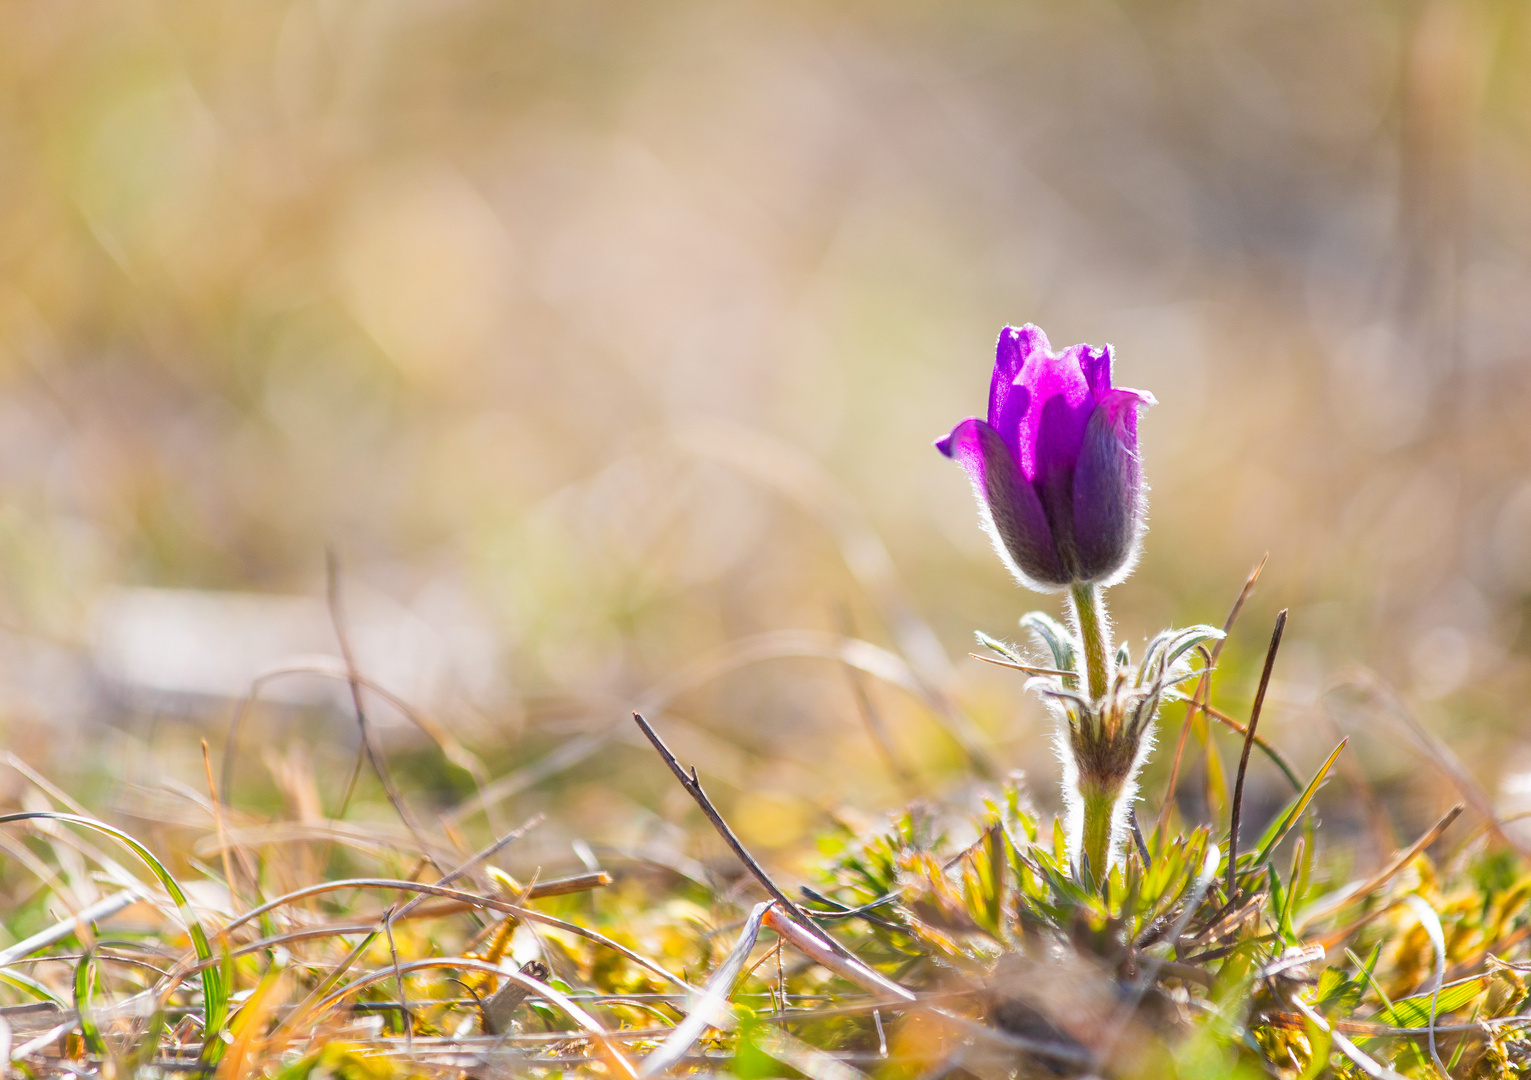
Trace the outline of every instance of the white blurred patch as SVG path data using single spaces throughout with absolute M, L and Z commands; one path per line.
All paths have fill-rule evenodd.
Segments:
M 540 960 L 542 956 L 541 942 L 532 926 L 523 922 L 513 932 L 509 949 L 511 961 L 519 967 L 533 960 Z
M 1460 687 L 1471 673 L 1472 659 L 1471 643 L 1463 631 L 1451 626 L 1437 626 L 1427 630 L 1417 638 L 1411 650 L 1413 685 L 1415 693 L 1423 699 L 1432 700 L 1444 697 Z
M 1501 779 L 1496 807 L 1498 818 L 1506 823 L 1504 828 L 1514 841 L 1522 843 L 1531 837 L 1531 817 L 1514 820 L 1520 815 L 1531 815 L 1531 769 L 1524 769 L 1509 772 Z M 1521 764 L 1525 763 L 1524 752 L 1516 754 Z
M 260 692 L 262 699 L 294 704 L 317 704 L 349 694 L 343 681 L 319 673 L 345 671 L 326 604 L 309 597 L 148 588 L 110 590 L 96 605 L 90 624 L 93 664 L 108 683 L 129 697 L 148 696 L 162 707 L 191 707 L 191 699 L 210 697 L 236 699 L 249 694 L 254 680 L 263 674 L 293 667 L 311 671 L 268 679 Z M 444 587 L 425 589 L 415 610 L 374 592 L 353 588 L 346 597 L 347 630 L 358 667 L 364 677 L 413 706 L 428 707 L 458 697 L 483 700 L 495 690 L 497 647 L 491 631 Z M 380 722 L 403 720 L 392 709 L 378 710 Z

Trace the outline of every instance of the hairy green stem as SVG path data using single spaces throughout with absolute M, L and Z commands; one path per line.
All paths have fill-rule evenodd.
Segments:
M 1121 789 L 1120 778 L 1099 776 L 1085 760 L 1079 760 L 1079 792 L 1083 813 L 1080 849 L 1097 881 L 1103 881 L 1109 869 L 1114 811 Z M 1103 704 L 1109 688 L 1111 643 L 1102 590 L 1093 584 L 1076 582 L 1071 588 L 1070 597 L 1074 621 L 1080 636 L 1084 661 L 1084 675 L 1089 698 L 1098 707 Z M 1094 729 L 1087 737 L 1093 742 L 1107 734 L 1099 725 L 1107 726 L 1105 717 L 1092 709 L 1093 716 L 1080 718 L 1080 723 Z
M 1113 814 L 1120 790 L 1108 791 L 1089 785 L 1082 785 L 1081 795 L 1083 804 L 1084 820 L 1081 848 L 1088 861 L 1091 873 L 1097 882 L 1103 882 L 1108 872 L 1111 849 Z
M 1080 582 L 1072 585 L 1070 594 L 1075 620 L 1082 639 L 1089 697 L 1098 702 L 1106 693 L 1108 685 L 1108 658 L 1110 651 L 1110 632 L 1104 605 L 1103 591 L 1093 584 Z

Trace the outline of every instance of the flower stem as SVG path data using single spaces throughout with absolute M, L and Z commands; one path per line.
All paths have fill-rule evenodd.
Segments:
M 1089 744 L 1100 746 L 1102 741 L 1116 738 L 1117 732 L 1107 716 L 1111 706 L 1105 701 L 1110 683 L 1110 632 L 1101 589 L 1091 583 L 1074 583 L 1070 597 L 1074 621 L 1079 633 L 1084 657 L 1084 673 L 1088 695 L 1093 705 L 1080 716 L 1081 736 Z M 1109 868 L 1115 807 L 1122 790 L 1122 776 L 1100 775 L 1090 762 L 1095 754 L 1080 755 L 1080 748 L 1075 746 L 1078 771 L 1078 794 L 1082 804 L 1082 833 L 1078 840 L 1080 853 L 1088 860 L 1092 875 L 1098 881 L 1104 881 Z
M 1110 631 L 1103 600 L 1103 592 L 1093 584 L 1080 582 L 1072 585 L 1070 593 L 1075 620 L 1081 636 L 1085 659 L 1088 693 L 1092 701 L 1098 701 L 1106 694 L 1108 686 L 1108 657 L 1110 650 Z
M 1090 785 L 1082 787 L 1081 794 L 1083 801 L 1084 820 L 1081 847 L 1090 867 L 1091 873 L 1097 882 L 1104 882 L 1109 870 L 1114 810 L 1120 791 L 1109 791 Z

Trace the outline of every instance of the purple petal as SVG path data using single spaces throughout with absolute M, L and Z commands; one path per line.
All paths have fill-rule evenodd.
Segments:
M 1144 501 L 1136 425 L 1138 409 L 1154 402 L 1151 396 L 1134 390 L 1112 389 L 1091 416 L 1073 480 L 1072 499 L 1072 552 L 1078 560 L 1077 573 L 1082 581 L 1107 581 L 1131 565 L 1141 530 Z
M 1108 419 L 1117 435 L 1132 450 L 1136 451 L 1138 414 L 1140 410 L 1159 404 L 1151 392 L 1127 388 L 1113 388 L 1098 400 L 1100 409 L 1106 412 Z
M 1019 328 L 1007 327 L 999 335 L 989 397 L 988 422 L 1001 436 L 1014 454 L 1019 454 L 1019 430 L 1032 398 L 1030 390 L 1017 382 L 1028 360 L 1035 356 L 1051 356 L 1050 343 L 1042 330 L 1030 322 Z
M 1031 394 L 1027 410 L 1021 420 L 1018 441 L 1022 473 L 1039 487 L 1072 473 L 1087 423 L 1095 405 L 1077 355 L 1033 353 L 1016 381 Z
M 1002 559 L 1022 582 L 1041 591 L 1068 584 L 1071 578 L 1064 571 L 1036 491 L 1025 481 L 1005 441 L 987 422 L 969 417 L 936 444 L 938 450 L 962 464 L 973 485 L 984 526 L 990 534 Z
M 1098 403 L 1111 388 L 1112 369 L 1114 358 L 1112 346 L 1108 344 L 1100 348 L 1095 348 L 1082 344 L 1070 347 L 1063 355 L 1078 353 L 1078 360 L 1092 395 Z

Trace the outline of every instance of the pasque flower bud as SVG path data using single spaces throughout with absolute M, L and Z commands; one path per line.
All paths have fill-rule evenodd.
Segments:
M 1129 573 L 1144 531 L 1145 496 L 1137 440 L 1138 411 L 1156 402 L 1148 392 L 1112 387 L 1112 349 L 1077 344 L 1055 355 L 1041 329 L 1029 324 L 1000 333 L 986 419 L 967 418 L 935 446 L 964 466 L 973 484 L 983 522 L 1003 560 L 1022 583 L 1040 591 L 1067 589 L 1072 634 L 1037 612 L 1025 619 L 1051 649 L 1055 669 L 1038 674 L 1030 684 L 1046 696 L 1059 716 L 1069 850 L 1084 877 L 1101 880 L 1123 851 L 1138 772 L 1152 743 L 1152 725 L 1160 703 L 1179 694 L 1177 687 L 1190 676 L 1189 650 L 1222 632 L 1204 625 L 1156 636 L 1132 679 L 1125 648 L 1114 655 L 1102 589 Z
M 1043 331 L 1029 324 L 1001 332 L 991 383 L 987 421 L 969 417 L 935 445 L 963 465 L 973 484 L 984 523 L 1001 557 L 1021 582 L 1039 591 L 1052 591 L 1078 583 L 1108 584 L 1126 575 L 1136 557 L 1146 504 L 1138 450 L 1137 411 L 1156 402 L 1149 392 L 1111 386 L 1113 350 L 1076 344 L 1055 355 Z

